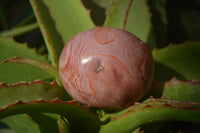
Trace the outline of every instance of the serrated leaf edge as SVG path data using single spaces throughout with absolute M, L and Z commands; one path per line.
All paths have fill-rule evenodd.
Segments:
M 0 83 L 0 89 L 4 87 L 13 87 L 22 85 L 26 85 L 30 86 L 34 84 L 38 84 L 39 83 L 48 85 L 55 86 L 55 85 L 58 86 L 57 82 L 54 80 L 52 82 L 48 83 L 43 81 L 44 80 L 39 79 L 34 81 L 29 82 L 21 81 L 17 83 L 9 84 L 7 84 L 3 82 Z
M 176 83 L 174 82 L 179 83 L 189 83 L 196 84 L 200 85 L 200 81 L 199 81 L 195 79 L 190 80 L 186 81 L 182 81 L 178 79 L 175 77 L 174 77 L 168 81 L 164 82 L 167 84 L 172 83 Z
M 60 81 L 58 72 L 57 68 L 47 63 L 45 63 L 41 61 L 32 59 L 25 57 L 10 57 L 12 58 L 8 58 L 1 62 L 1 64 L 9 62 L 14 63 L 18 63 L 27 65 L 35 67 L 40 69 L 44 71 L 49 73 L 50 74 L 54 76 L 59 80 L 57 81 Z M 38 64 L 36 66 L 36 63 L 40 63 Z M 27 61 L 31 61 L 31 63 L 29 62 Z
M 87 109 L 90 109 L 90 107 L 91 106 L 87 105 L 84 106 L 78 103 L 74 100 L 68 101 L 63 101 L 58 98 L 54 98 L 56 99 L 47 100 L 39 99 L 32 101 L 26 102 L 20 101 L 22 100 L 17 100 L 14 102 L 1 108 L 0 111 L 0 112 L 5 110 L 11 107 L 19 105 L 25 105 L 39 103 L 53 103 L 57 104 L 55 103 L 68 104 L 74 105 L 76 106 Z
M 200 111 L 200 103 L 189 102 L 185 101 L 179 101 L 166 98 L 162 98 L 159 100 L 152 97 L 149 98 L 147 102 L 141 103 L 136 102 L 134 105 L 130 106 L 124 114 L 116 117 L 113 117 L 111 121 L 114 121 L 120 118 L 125 118 L 129 117 L 127 115 L 132 112 L 135 112 L 143 110 L 150 108 L 169 108 L 182 109 L 186 109 Z M 137 106 L 142 106 L 137 109 L 132 109 L 130 108 L 135 107 Z M 160 105 L 150 105 L 154 103 L 158 104 L 162 104 Z M 174 104 L 180 104 L 178 105 L 182 104 L 182 106 L 178 106 Z M 199 108 L 198 108 L 194 106 L 199 106 Z M 165 100 L 167 101 L 164 101 Z
M 53 54 L 51 54 L 52 58 L 52 61 L 54 66 L 57 67 L 57 63 L 54 51 L 52 47 L 52 42 L 50 40 L 48 33 L 44 24 L 43 25 L 43 21 L 40 15 L 40 13 L 38 9 L 37 10 L 37 5 L 35 1 L 36 0 L 32 0 L 33 6 L 35 10 L 35 12 L 37 15 L 38 19 L 41 24 L 42 27 L 40 27 L 44 30 L 40 30 L 44 33 L 47 43 L 48 41 L 50 48 L 49 46 L 49 50 L 52 52 L 48 52 Z
M 8 37 L 4 36 L 0 36 L 0 37 L 4 38 L 9 39 L 15 43 L 19 44 L 20 46 L 23 45 L 27 48 L 27 49 L 32 50 L 36 53 L 38 54 L 36 55 L 44 56 L 46 58 L 47 55 L 46 54 L 42 55 L 37 53 L 37 51 L 36 47 L 31 48 L 29 47 L 27 42 L 21 43 L 22 42 L 17 42 L 14 38 L 13 36 Z
M 171 47 L 184 45 L 186 43 L 199 43 L 200 45 L 200 41 L 190 41 L 186 40 L 186 41 L 178 44 L 172 43 L 168 43 L 170 44 L 165 47 L 161 48 L 156 48 L 156 47 L 151 51 L 154 52 L 159 50 L 163 50 L 167 48 L 171 48 Z

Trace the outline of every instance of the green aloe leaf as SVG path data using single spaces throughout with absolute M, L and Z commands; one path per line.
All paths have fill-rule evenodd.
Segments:
M 172 79 L 172 80 L 166 83 L 163 89 L 162 97 L 165 97 L 179 100 L 184 101 L 196 102 L 200 103 L 200 82 L 198 81 L 180 81 L 176 79 Z
M 35 16 L 32 12 L 31 14 L 22 19 L 16 26 L 17 27 L 21 27 L 31 23 L 34 23 L 35 21 Z M 39 27 L 38 26 L 38 28 L 39 28 Z
M 40 129 L 40 126 L 32 120 L 30 116 L 22 114 L 18 115 L 16 115 L 10 116 L 1 120 L 4 123 L 12 129 L 17 133 L 42 133 Z
M 5 14 L 3 3 L 2 5 L 3 2 L 0 3 L 1 4 L 0 7 L 0 19 L 2 27 L 3 31 L 4 30 L 8 29 L 9 25 L 7 20 L 6 13 Z
M 111 8 L 108 13 L 108 14 L 104 23 L 104 27 L 112 27 L 116 28 L 125 29 L 128 15 L 130 8 L 131 8 L 132 0 L 115 0 Z
M 158 82 L 154 81 L 152 84 L 150 91 L 148 92 L 144 98 L 145 99 L 151 96 L 155 97 L 156 98 L 165 98 L 173 100 L 184 101 L 191 102 L 200 103 L 200 82 L 191 80 L 192 81 L 182 81 L 178 80 L 175 78 L 174 78 L 169 81 L 165 82 Z M 167 121 L 163 122 L 162 122 L 158 121 L 160 122 L 148 123 L 143 126 L 144 130 L 146 130 L 151 133 L 160 132 L 162 131 L 162 129 L 164 126 L 169 124 Z M 188 127 L 189 129 L 189 126 Z
M 115 1 L 113 0 L 93 0 L 94 3 L 103 8 L 105 8 L 106 11 L 111 8 L 112 1 L 113 2 Z
M 189 11 L 185 10 L 184 12 L 180 12 L 180 18 L 184 27 L 183 27 L 188 37 L 188 40 L 193 41 L 197 41 L 199 40 L 200 28 L 200 24 L 199 26 L 200 21 L 199 16 L 200 18 L 199 11 L 196 9 L 192 10 L 187 10 Z
M 69 100 L 71 99 L 64 89 L 65 88 L 60 87 L 54 80 L 52 83 L 47 83 L 41 80 L 36 80 L 38 81 L 28 82 L 30 83 L 25 82 L 21 82 L 14 84 L 9 84 L 1 83 L 0 86 L 0 107 L 4 107 L 12 103 L 20 100 L 26 102 L 32 101 L 38 99 L 44 99 L 48 100 L 52 99 L 57 98 L 64 100 Z M 3 118 L 3 122 L 16 131 L 20 133 L 22 133 L 24 128 L 25 131 L 30 129 L 34 127 L 31 126 L 35 124 L 39 125 L 41 131 L 45 130 L 46 131 L 52 130 L 52 131 L 56 130 L 56 125 L 58 130 L 57 121 L 58 120 L 55 120 L 49 116 L 47 116 L 43 114 L 37 114 L 33 113 L 33 114 L 17 116 L 13 117 Z M 15 122 L 18 121 L 28 121 L 23 123 L 32 123 L 32 125 L 31 124 L 25 125 L 24 124 L 20 125 Z M 37 119 L 48 120 L 48 123 L 43 122 Z M 54 126 L 50 125 L 52 126 L 47 127 L 48 125 L 53 123 L 54 121 Z M 25 117 L 30 116 L 28 117 L 33 118 L 30 120 Z M 28 131 L 26 132 L 30 132 L 32 131 Z
M 131 132 L 132 133 L 142 133 L 144 132 L 139 130 L 142 129 L 140 127 Z
M 147 0 L 133 0 L 133 2 L 129 11 L 129 13 L 127 17 L 127 20 L 125 29 L 130 32 L 134 34 L 140 38 L 140 39 L 146 43 L 148 43 L 149 39 L 153 38 L 152 33 L 151 16 L 151 14 L 149 8 L 147 4 Z
M 10 105 L 0 109 L 0 119 L 2 119 L 9 116 L 24 113 L 31 113 L 33 112 L 38 113 L 43 112 L 48 113 L 52 113 L 59 114 L 67 118 L 67 119 L 70 123 L 72 132 L 98 132 L 98 131 L 100 127 L 100 122 L 97 115 L 91 112 L 89 107 L 85 107 L 77 104 L 76 103 L 75 101 L 61 101 L 57 99 L 53 99 L 55 100 L 47 100 L 49 101 L 39 100 L 33 101 L 26 103 L 19 101 L 14 103 Z
M 28 116 L 35 122 L 39 125 L 40 129 L 42 132 L 43 133 L 59 133 L 59 127 L 57 123 L 57 122 L 60 118 L 61 116 L 57 114 L 44 113 L 40 113 L 34 112 L 32 113 L 28 113 Z
M 89 13 L 84 7 L 80 0 L 70 1 L 72 0 L 58 0 L 60 1 L 54 0 L 47 0 L 43 1 L 37 0 L 30 0 L 33 9 L 38 22 L 39 26 L 41 30 L 50 55 L 51 60 L 54 66 L 57 66 L 59 58 L 60 53 L 62 49 L 66 43 L 70 38 L 78 33 L 83 31 L 94 27 L 94 25 L 90 18 Z
M 108 133 L 112 132 L 119 133 L 126 133 L 134 131 L 137 128 L 141 125 L 151 122 L 166 121 L 180 121 L 189 122 L 200 123 L 200 121 L 198 117 L 196 117 L 200 115 L 200 103 L 178 101 L 166 99 L 157 99 L 151 98 L 149 99 L 143 103 L 137 103 L 134 105 L 120 112 L 113 114 L 108 114 L 101 119 L 111 119 L 110 123 L 109 123 L 101 127 L 100 133 Z
M 46 63 L 40 62 L 42 61 L 34 60 L 29 58 L 17 57 L 12 57 L 14 58 L 9 58 L 3 61 L 2 63 L 10 62 L 17 63 L 25 64 L 39 68 L 47 72 L 52 75 L 56 78 L 59 79 L 59 77 L 58 70 L 54 67 L 53 66 Z
M 70 133 L 70 124 L 67 120 L 66 118 L 62 117 L 61 116 L 58 120 L 59 130 L 60 132 L 58 133 Z
M 35 112 L 27 114 L 22 114 L 10 116 L 3 119 L 1 121 L 7 125 L 17 133 L 48 133 L 52 132 L 53 133 L 59 133 L 58 124 L 57 125 L 58 118 L 59 120 L 61 116 L 56 114 L 42 113 L 33 113 Z
M 166 7 L 167 5 L 167 0 L 148 0 L 147 2 L 149 6 L 150 10 L 152 14 L 151 18 L 153 33 L 154 34 L 156 47 L 159 48 L 164 47 L 168 45 L 167 38 L 168 40 L 167 33 L 168 28 L 167 11 Z
M 153 82 L 149 92 L 147 93 L 145 97 L 154 96 L 152 97 L 159 98 L 164 97 L 166 98 L 173 99 L 181 101 L 187 101 L 200 103 L 200 81 L 182 81 L 178 80 L 175 78 L 174 78 L 169 81 L 165 82 L 157 82 L 155 81 Z
M 29 32 L 34 30 L 38 28 L 38 24 L 36 23 L 31 23 L 33 24 L 29 24 L 24 26 L 17 27 L 10 30 L 5 31 L 0 33 L 1 36 L 9 37 L 13 36 L 17 37 L 18 36 Z
M 21 82 L 14 84 L 9 84 L 1 83 L 0 86 L 0 108 L 1 108 L 10 104 L 14 102 L 19 100 L 25 102 L 34 101 L 32 100 L 41 99 L 48 100 L 52 99 L 57 98 L 64 100 L 69 100 L 71 99 L 64 89 L 65 88 L 60 87 L 54 80 L 52 83 L 47 83 L 41 80 L 35 80 L 37 81 L 29 82 L 30 83 L 25 82 Z
M 191 80 L 193 79 L 200 80 L 200 60 L 199 62 L 200 56 L 200 42 L 185 42 L 185 43 L 177 45 L 169 45 L 168 47 L 161 49 L 156 49 L 153 51 L 153 55 L 155 63 L 155 75 L 154 79 L 158 81 L 167 81 L 174 77 L 175 77 L 180 80 Z
M 21 64 L 3 63 L 5 64 L 0 64 L 0 82 L 11 83 L 23 81 L 32 81 L 38 79 L 46 80 L 53 79 L 53 77 L 49 74 L 37 68 Z M 0 36 L 0 62 L 8 58 L 15 57 L 13 56 L 25 57 L 41 61 L 41 62 L 48 63 L 48 61 L 44 56 L 37 54 L 35 50 L 33 49 L 28 48 L 27 45 L 18 43 L 15 41 L 13 39 Z
M 104 27 L 111 27 L 123 29 L 128 31 L 140 38 L 143 41 L 152 49 L 154 47 L 154 43 L 153 39 L 154 37 L 152 31 L 151 18 L 151 14 L 149 10 L 149 8 L 147 4 L 147 0 L 115 0 L 106 18 L 104 25 Z

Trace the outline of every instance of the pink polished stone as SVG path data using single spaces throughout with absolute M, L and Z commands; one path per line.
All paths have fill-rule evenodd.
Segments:
M 137 100 L 141 98 L 148 90 L 153 76 L 153 60 L 151 52 L 143 42 L 139 39 L 130 33 L 126 31 L 120 29 L 112 28 L 104 28 L 98 27 L 78 34 L 71 39 L 66 45 L 61 54 L 59 64 L 59 71 L 62 82 L 67 92 L 77 101 L 81 103 L 90 105 L 95 107 L 112 108 L 120 108 L 125 107 L 132 104 Z

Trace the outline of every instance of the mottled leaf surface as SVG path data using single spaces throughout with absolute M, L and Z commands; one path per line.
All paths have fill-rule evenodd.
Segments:
M 47 0 L 43 1 L 37 0 L 30 0 L 30 2 L 32 6 L 40 28 L 44 38 L 51 59 L 54 66 L 57 66 L 59 58 L 60 53 L 62 49 L 66 43 L 70 38 L 78 33 L 83 31 L 94 27 L 94 25 L 90 18 L 89 13 L 90 12 L 86 10 L 82 4 L 80 0 L 70 1 L 72 0 L 58 0 L 60 1 L 54 0 Z
M 55 81 L 51 83 L 47 83 L 40 80 L 36 80 L 38 81 L 28 82 L 30 83 L 25 82 L 21 82 L 14 84 L 9 84 L 1 83 L 0 86 L 0 108 L 1 108 L 10 104 L 14 102 L 19 100 L 25 102 L 34 101 L 32 100 L 41 99 L 48 100 L 56 98 L 59 98 L 63 100 L 69 100 L 70 98 L 66 92 L 63 87 L 58 86 Z
M 2 64 L 0 62 L 0 78 L 0 82 L 11 83 L 13 83 L 21 81 L 32 81 L 38 79 L 46 80 L 53 79 L 53 76 L 37 68 L 21 64 L 6 63 Z M 42 56 L 36 53 L 37 52 L 33 49 L 28 48 L 27 45 L 18 43 L 12 39 L 3 37 L 0 36 L 0 61 L 1 62 L 6 59 L 9 58 L 17 56 L 20 57 L 27 57 L 33 59 L 38 60 L 45 63 L 49 63 L 45 56 Z

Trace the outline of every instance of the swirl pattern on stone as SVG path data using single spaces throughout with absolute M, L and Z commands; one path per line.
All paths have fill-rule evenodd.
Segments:
M 112 108 L 120 108 L 125 107 L 132 104 L 137 100 L 141 98 L 148 90 L 153 76 L 153 60 L 151 52 L 143 42 L 139 39 L 130 33 L 126 31 L 120 29 L 112 28 L 108 28 L 96 27 L 98 28 L 91 29 L 78 34 L 71 39 L 66 45 L 63 50 L 60 57 L 59 66 L 59 71 L 62 82 L 64 87 L 69 94 L 77 101 L 81 103 L 90 105 L 95 107 Z

